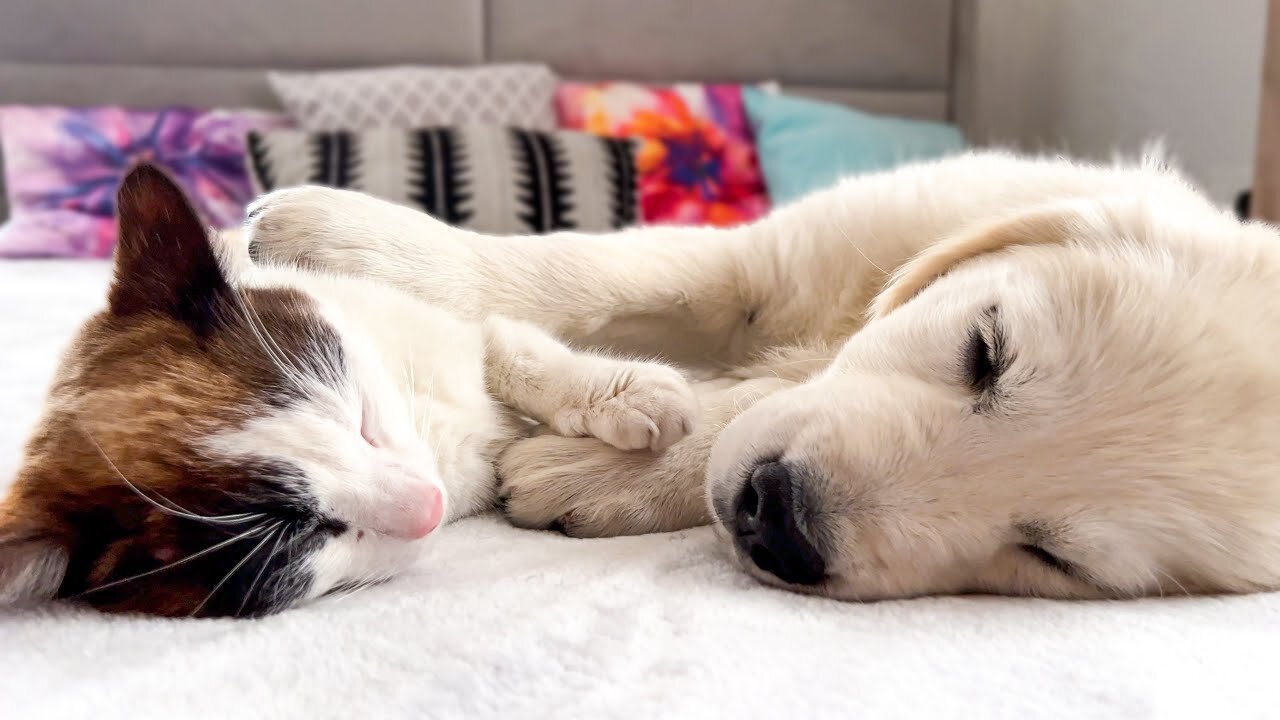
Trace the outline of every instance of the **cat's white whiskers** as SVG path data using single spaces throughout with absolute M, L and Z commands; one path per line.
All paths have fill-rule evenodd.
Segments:
M 223 548 L 244 540 L 253 538 L 264 531 L 265 522 L 248 529 L 228 539 L 190 555 L 156 568 L 124 578 L 93 587 L 74 595 L 69 599 L 77 599 L 89 594 L 94 593 L 137 580 L 180 566 L 215 552 Z
M 244 291 L 236 290 L 232 294 L 235 298 L 242 317 L 257 341 L 273 364 L 281 371 L 282 375 L 299 387 L 309 384 L 307 379 L 295 363 L 289 360 L 285 351 L 270 335 L 260 315 L 252 305 Z
M 343 585 L 342 587 L 326 596 L 334 603 L 343 602 L 358 593 L 389 580 L 389 576 L 377 573 L 366 575 Z
M 416 409 L 416 388 L 412 361 L 409 362 L 408 369 L 408 391 L 406 400 L 408 405 L 408 410 L 410 419 L 415 422 L 417 418 Z
M 429 394 L 426 402 L 427 406 L 427 413 L 424 421 L 420 422 L 417 427 L 417 431 L 419 436 L 425 439 L 430 430 L 432 417 L 434 410 L 434 397 L 435 385 L 434 381 L 436 369 L 436 365 L 433 365 L 428 381 L 429 387 Z
M 439 450 L 444 438 L 445 434 L 442 429 L 438 436 L 434 445 L 432 448 L 432 458 L 436 463 L 438 468 L 440 466 L 439 457 Z
M 113 472 L 134 494 L 158 510 L 169 515 L 211 524 L 240 524 L 262 518 L 261 513 L 243 513 L 215 516 L 200 515 L 184 508 L 152 488 L 147 489 L 156 495 L 164 504 L 154 499 L 145 493 L 118 468 L 87 428 L 81 423 L 79 428 Z
M 248 588 L 236 613 L 237 616 L 241 615 L 256 591 L 260 581 L 279 551 L 281 542 L 290 528 L 286 524 L 275 531 L 275 541 L 271 551 L 263 563 L 255 577 Z
M 203 608 L 218 592 L 228 580 L 232 577 L 269 541 L 274 532 L 284 525 L 284 521 L 278 521 L 266 531 L 266 536 L 245 555 L 243 559 L 234 566 L 213 588 L 200 604 L 190 613 L 188 617 L 195 617 Z
M 248 310 L 261 337 L 273 347 L 275 353 L 281 360 L 281 369 L 290 371 L 295 378 L 304 378 L 305 375 L 283 347 L 274 337 L 247 293 L 239 293 L 238 295 Z

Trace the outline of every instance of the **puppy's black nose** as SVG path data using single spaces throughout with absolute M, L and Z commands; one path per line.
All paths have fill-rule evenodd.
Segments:
M 806 585 L 817 584 L 825 575 L 825 563 L 822 556 L 801 530 L 797 521 L 796 489 L 791 469 L 783 462 L 769 462 L 757 466 L 739 496 L 735 513 L 735 540 L 739 548 L 762 570 L 770 573 L 787 583 Z

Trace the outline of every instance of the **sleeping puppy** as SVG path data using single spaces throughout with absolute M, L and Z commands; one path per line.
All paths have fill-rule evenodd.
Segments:
M 474 319 L 496 313 L 532 323 L 573 344 L 665 358 L 700 373 L 698 429 L 662 452 L 625 453 L 595 438 L 546 434 L 515 442 L 498 459 L 503 507 L 514 524 L 586 537 L 664 531 L 712 522 L 744 569 L 766 583 L 853 601 L 964 591 L 1087 598 L 1174 593 L 1243 592 L 1280 588 L 1280 307 L 1280 234 L 1265 224 L 1241 223 L 1156 163 L 1106 168 L 999 154 L 975 154 L 849 180 L 737 229 L 643 227 L 609 236 L 483 237 L 446 226 L 416 212 L 348 191 L 308 188 L 280 191 L 261 201 L 248 229 L 263 258 L 363 276 Z

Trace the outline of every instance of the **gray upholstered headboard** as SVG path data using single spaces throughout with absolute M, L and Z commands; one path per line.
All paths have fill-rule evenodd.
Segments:
M 830 99 L 873 111 L 964 122 L 970 0 L 5 0 L 0 3 L 0 103 L 80 105 L 118 104 L 139 107 L 175 105 L 278 108 L 262 71 L 272 68 L 325 68 L 407 63 L 462 65 L 496 61 L 542 61 L 568 78 L 660 81 L 777 81 L 789 92 Z

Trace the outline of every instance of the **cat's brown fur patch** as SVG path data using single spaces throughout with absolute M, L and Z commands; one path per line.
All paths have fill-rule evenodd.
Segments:
M 5 544 L 44 542 L 66 553 L 66 568 L 55 594 L 69 597 L 202 550 L 253 526 L 220 527 L 167 513 L 139 496 L 124 477 L 153 499 L 205 517 L 242 513 L 255 494 L 278 492 L 273 482 L 289 468 L 248 466 L 215 457 L 202 446 L 207 438 L 239 427 L 251 416 L 290 402 L 300 390 L 293 375 L 331 372 L 341 357 L 335 333 L 321 322 L 310 301 L 294 290 L 232 290 L 224 280 L 203 227 L 174 185 L 154 171 L 135 171 L 120 192 L 121 238 L 108 308 L 88 320 L 63 357 L 15 482 L 0 505 L 0 585 L 19 575 L 20 568 L 6 568 Z M 192 611 L 221 575 L 215 559 L 164 572 L 162 583 L 139 579 L 115 591 L 89 592 L 83 599 L 102 608 L 182 615 Z M 30 560 L 11 552 L 9 565 Z

